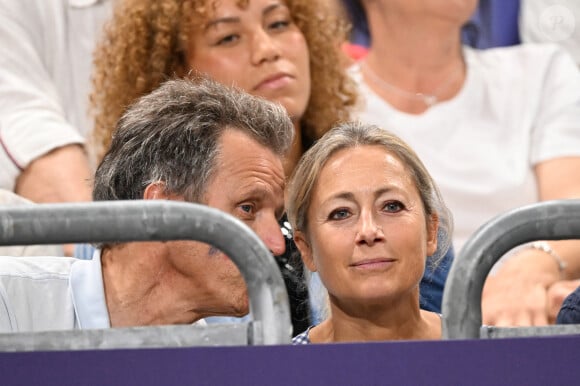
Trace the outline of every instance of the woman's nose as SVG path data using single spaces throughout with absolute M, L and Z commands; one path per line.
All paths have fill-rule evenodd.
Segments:
M 384 239 L 384 235 L 382 227 L 377 220 L 372 214 L 368 213 L 364 213 L 360 218 L 358 226 L 358 231 L 356 237 L 356 244 L 363 244 L 372 245 L 377 242 Z
M 276 60 L 280 57 L 280 52 L 279 47 L 274 38 L 263 29 L 259 29 L 254 35 L 253 40 L 252 51 L 252 60 L 255 65 L 260 64 L 264 62 L 268 62 Z

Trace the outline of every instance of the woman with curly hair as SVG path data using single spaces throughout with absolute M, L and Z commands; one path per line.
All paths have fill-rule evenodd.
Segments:
M 114 124 L 127 106 L 140 96 L 151 91 L 168 78 L 198 73 L 207 75 L 223 83 L 237 86 L 249 92 L 281 103 L 288 111 L 296 127 L 295 144 L 286 166 L 286 172 L 290 174 L 300 155 L 335 123 L 348 118 L 349 108 L 355 104 L 356 96 L 353 85 L 344 70 L 346 60 L 338 47 L 346 39 L 347 25 L 335 17 L 328 1 L 288 0 L 125 0 L 118 3 L 104 37 L 97 49 L 95 59 L 94 90 L 92 98 L 95 115 L 95 140 L 103 152 L 109 145 Z
M 236 86 L 252 94 L 280 103 L 288 112 L 296 128 L 294 142 L 284 167 L 287 175 L 291 174 L 300 156 L 336 122 L 347 119 L 356 100 L 354 85 L 345 72 L 346 59 L 340 50 L 340 45 L 346 38 L 347 24 L 335 17 L 329 1 L 293 0 L 123 0 L 116 3 L 114 14 L 95 53 L 94 89 L 91 98 L 95 121 L 94 135 L 98 154 L 104 152 L 109 146 L 115 125 L 125 108 L 139 97 L 152 91 L 168 78 L 201 75 L 208 76 L 224 84 Z M 295 335 L 310 326 L 308 293 L 303 282 L 302 268 L 288 229 L 282 231 L 288 235 L 286 253 L 277 257 L 289 294 Z

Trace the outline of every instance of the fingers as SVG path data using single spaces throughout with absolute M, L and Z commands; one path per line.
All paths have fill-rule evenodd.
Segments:
M 494 278 L 489 278 L 486 284 L 482 298 L 482 321 L 484 325 L 491 325 L 499 327 L 540 326 L 549 324 L 549 317 L 546 306 L 547 302 L 547 289 L 540 285 L 531 285 L 524 287 L 510 288 L 505 283 Z
M 542 264 L 545 263 L 541 256 L 536 256 L 537 251 L 528 250 L 519 253 L 503 264 L 494 276 L 488 277 L 484 286 L 482 296 L 482 320 L 484 324 L 504 327 L 511 326 L 541 326 L 553 323 L 565 296 L 575 288 L 573 284 L 554 286 L 559 280 Z

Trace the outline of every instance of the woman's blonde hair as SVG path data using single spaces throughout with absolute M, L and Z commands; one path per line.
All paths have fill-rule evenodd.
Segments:
M 115 124 L 126 108 L 138 98 L 152 91 L 164 81 L 178 75 L 186 69 L 187 48 L 193 24 L 205 22 L 213 0 L 121 0 L 115 9 L 113 17 L 105 30 L 105 35 L 98 45 L 95 54 L 95 68 L 91 98 L 92 111 L 95 117 L 94 137 L 97 153 L 102 154 L 109 147 Z M 350 108 L 356 104 L 355 85 L 345 72 L 346 58 L 340 48 L 347 35 L 347 24 L 332 11 L 328 1 L 308 0 L 285 0 L 293 20 L 304 35 L 310 52 L 311 94 L 307 108 L 300 122 L 304 142 L 308 144 L 322 136 L 336 122 L 348 119 Z M 239 7 L 246 7 L 249 0 L 239 0 Z

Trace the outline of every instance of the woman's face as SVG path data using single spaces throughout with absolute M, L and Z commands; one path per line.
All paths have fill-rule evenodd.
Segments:
M 250 0 L 247 7 L 241 8 L 236 5 L 237 0 L 209 0 L 210 15 L 207 24 L 195 27 L 190 41 L 187 60 L 191 69 L 204 73 L 224 84 L 237 86 L 252 94 L 277 102 L 284 106 L 293 120 L 299 120 L 305 112 L 309 99 L 311 86 L 308 48 L 303 34 L 293 22 L 289 10 L 282 0 Z
M 310 270 L 319 272 L 321 278 L 334 302 L 362 304 L 378 304 L 416 290 L 424 271 L 426 256 L 433 254 L 436 249 L 437 219 L 435 215 L 427 220 L 419 193 L 412 179 L 400 160 L 379 146 L 360 146 L 339 151 L 330 158 L 322 169 L 313 191 L 312 199 L 308 212 L 308 235 L 296 232 L 296 241 L 305 263 Z

